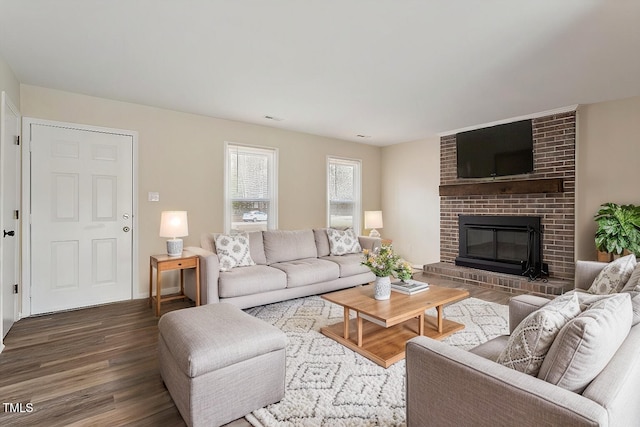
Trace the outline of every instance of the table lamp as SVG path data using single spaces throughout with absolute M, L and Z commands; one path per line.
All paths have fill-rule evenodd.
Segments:
M 188 230 L 187 211 L 162 211 L 159 236 L 171 238 L 167 242 L 167 255 L 176 257 L 182 255 L 183 245 L 183 240 L 178 238 L 179 237 L 188 236 Z
M 365 229 L 370 229 L 369 237 L 375 237 L 380 238 L 380 233 L 375 229 L 379 228 L 383 228 L 382 211 L 364 211 L 364 221 Z

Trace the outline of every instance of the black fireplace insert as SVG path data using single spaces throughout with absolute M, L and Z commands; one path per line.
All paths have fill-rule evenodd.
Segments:
M 471 216 L 459 215 L 459 256 L 454 260 L 457 265 L 510 274 L 527 276 L 533 279 L 548 275 L 547 266 L 542 264 L 541 227 L 541 217 L 529 216 Z

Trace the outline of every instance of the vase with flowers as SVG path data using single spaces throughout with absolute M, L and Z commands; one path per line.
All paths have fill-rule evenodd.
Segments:
M 393 250 L 392 245 L 384 245 L 372 251 L 364 250 L 364 260 L 362 264 L 370 268 L 376 277 L 374 288 L 374 297 L 378 300 L 385 300 L 390 298 L 391 290 L 391 276 L 397 275 L 400 263 L 400 258 Z

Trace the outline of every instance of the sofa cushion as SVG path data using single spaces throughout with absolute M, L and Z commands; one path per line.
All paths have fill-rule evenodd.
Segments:
M 640 263 L 637 263 L 630 277 L 627 282 L 623 287 L 622 291 L 633 291 L 640 292 Z
M 317 258 L 317 251 L 313 231 L 310 229 L 306 230 L 297 230 L 293 231 L 283 230 L 271 230 L 263 232 L 263 240 L 266 259 L 268 265 L 275 263 L 308 258 Z
M 558 334 L 542 364 L 538 377 L 548 382 L 577 393 L 581 393 L 588 384 L 595 378 L 611 359 L 627 336 L 631 326 L 632 314 L 630 296 L 626 293 L 613 295 L 595 302 L 581 314 L 567 323 Z
M 366 266 L 361 264 L 364 259 L 362 253 L 358 253 L 356 254 L 348 254 L 339 256 L 335 256 L 331 255 L 322 257 L 322 259 L 337 263 L 340 269 L 340 277 L 347 277 L 372 271 Z
M 256 231 L 252 232 L 248 232 L 249 239 L 250 253 L 253 260 L 256 264 L 261 265 L 265 265 L 267 264 L 264 250 L 263 237 L 262 231 Z
M 628 291 L 631 297 L 632 311 L 632 327 L 640 323 L 640 291 Z
M 319 229 L 313 229 L 317 250 L 317 257 L 324 257 L 330 255 L 330 248 L 329 241 L 327 233 L 327 228 L 323 228 Z
M 623 289 L 625 285 L 631 276 L 637 263 L 635 255 L 631 254 L 620 258 L 606 265 L 596 277 L 588 291 L 589 293 L 603 295 L 618 292 Z
M 580 313 L 580 307 L 577 293 L 563 295 L 553 300 L 530 314 L 518 325 L 510 336 L 506 346 L 497 359 L 498 363 L 524 373 L 535 376 L 537 375 L 545 357 L 558 333 L 565 324 Z
M 247 267 L 233 269 L 225 272 L 220 272 L 219 281 L 219 296 L 222 298 L 228 298 L 254 294 L 287 288 L 287 277 L 281 270 L 261 265 L 256 265 Z
M 229 235 L 221 234 L 216 237 L 215 242 L 220 265 L 220 271 L 226 271 L 236 267 L 252 266 L 256 264 L 250 256 L 249 238 L 247 233 L 242 232 L 237 234 Z
M 507 345 L 509 339 L 509 335 L 501 335 L 497 337 L 489 340 L 469 350 L 469 352 L 473 353 L 486 359 L 496 362 L 498 358 Z
M 332 262 L 316 258 L 308 258 L 272 264 L 270 267 L 283 271 L 287 277 L 287 287 L 291 288 L 313 284 L 338 279 L 340 271 L 338 265 Z
M 219 303 L 177 310 L 167 313 L 161 317 L 158 323 L 159 333 L 167 344 L 178 368 L 187 376 L 192 378 L 286 347 L 286 335 L 279 329 L 263 321 L 245 313 L 236 306 L 226 303 Z
M 342 255 L 363 252 L 357 236 L 354 230 L 350 228 L 346 230 L 338 230 L 329 228 L 327 231 L 330 247 L 330 255 Z

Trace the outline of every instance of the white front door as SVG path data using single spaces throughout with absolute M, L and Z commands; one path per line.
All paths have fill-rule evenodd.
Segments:
M 5 92 L 2 92 L 0 120 L 0 224 L 2 236 L 0 240 L 0 277 L 2 292 L 0 299 L 2 303 L 1 309 L 2 317 L 2 338 L 6 335 L 16 319 L 18 299 L 16 293 L 19 286 L 19 253 L 20 231 L 19 226 L 20 190 L 20 151 L 18 143 L 20 116 L 16 108 L 8 99 Z
M 133 187 L 133 136 L 56 125 L 32 123 L 30 127 L 31 177 L 31 313 L 35 314 L 75 308 L 123 300 L 132 299 Z

